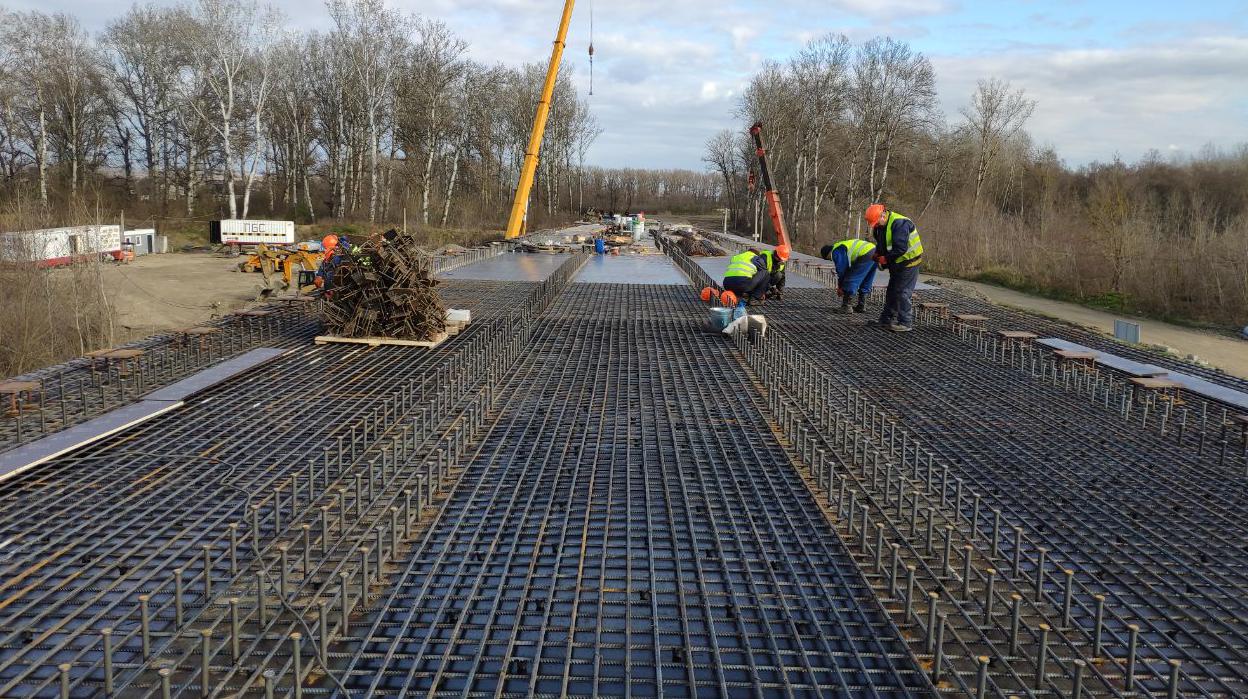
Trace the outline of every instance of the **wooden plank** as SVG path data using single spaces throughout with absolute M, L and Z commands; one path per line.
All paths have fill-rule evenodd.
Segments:
M 1142 377 L 1132 377 L 1127 380 L 1133 384 L 1145 389 L 1159 390 L 1164 389 L 1179 388 L 1180 384 L 1174 381 L 1164 378 Z
M 40 390 L 41 386 L 40 382 L 14 381 L 9 381 L 5 382 L 0 382 L 0 394 L 9 395 L 15 395 L 20 393 Z
M 407 340 L 379 337 L 352 338 L 337 336 L 317 336 L 314 341 L 317 345 L 329 344 L 360 344 L 374 347 L 379 346 L 398 346 L 434 348 L 449 338 L 448 333 L 440 333 L 430 340 Z

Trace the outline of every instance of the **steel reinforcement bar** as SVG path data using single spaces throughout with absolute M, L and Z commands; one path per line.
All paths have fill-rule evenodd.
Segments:
M 0 628 L 8 632 L 0 642 L 0 696 L 35 695 L 55 692 L 92 695 L 127 671 L 138 669 L 163 639 L 174 639 L 196 608 L 231 588 L 235 575 L 262 551 L 273 552 L 277 533 L 287 531 L 291 511 L 307 512 L 307 499 L 318 496 L 400 419 L 400 405 L 421 407 L 416 419 L 430 432 L 470 384 L 465 360 L 513 333 L 516 319 L 504 316 L 471 326 L 436 351 L 311 347 L 284 358 L 260 376 L 255 372 L 193 399 L 187 407 L 127 434 L 35 468 L 0 489 L 0 501 L 9 501 L 0 528 L 9 538 L 0 584 L 6 590 Z M 305 386 L 301 391 L 274 390 L 274 386 Z M 550 291 L 548 285 L 510 285 L 534 289 Z M 310 369 L 327 377 L 316 381 Z
M 1207 466 L 1218 469 L 1224 476 L 1248 476 L 1248 430 L 1231 421 L 1233 407 L 1211 398 L 1207 399 L 1190 393 L 1183 396 L 1143 389 L 1132 383 L 1131 376 L 1095 363 L 1091 365 L 1064 360 L 1048 347 L 1010 341 L 930 313 L 920 313 L 919 320 L 928 327 L 948 328 L 986 360 L 1014 368 L 1026 379 L 1044 382 L 1055 388 L 1061 388 L 1144 430 L 1151 430 L 1161 437 L 1171 439 L 1178 449 L 1207 460 Z
M 682 287 L 577 284 L 542 319 L 529 348 L 499 389 L 505 399 L 479 447 L 462 460 L 466 471 L 450 499 L 403 563 L 401 575 L 345 646 L 351 652 L 340 682 L 321 682 L 323 689 L 341 696 L 413 696 L 574 697 L 607 696 L 920 696 L 932 690 L 871 595 L 749 395 L 756 390 L 723 339 L 703 333 Z
M 0 452 L 46 436 L 138 399 L 143 394 L 174 382 L 216 363 L 260 346 L 295 347 L 311 339 L 320 327 L 315 315 L 315 303 L 304 297 L 304 301 L 277 304 L 241 312 L 206 323 L 204 334 L 182 335 L 174 333 L 150 337 L 118 349 L 141 350 L 141 355 L 127 358 L 85 357 L 17 377 L 11 381 L 36 384 L 36 388 L 13 397 L 10 405 L 0 406 Z
M 1143 545 L 1131 543 L 1132 535 L 1106 522 L 1103 529 L 1114 532 L 1113 545 L 1153 559 L 1150 564 L 1130 565 L 1129 576 L 1118 573 L 1122 566 L 1103 554 L 1098 530 L 1055 541 L 1049 521 L 1021 513 L 1010 497 L 1015 492 L 1036 490 L 1038 482 L 1005 489 L 980 480 L 977 484 L 992 494 L 984 501 L 1000 505 L 989 513 L 978 492 L 964 491 L 962 478 L 951 479 L 946 457 L 965 462 L 967 452 L 938 449 L 941 437 L 927 432 L 925 439 L 926 468 L 921 470 L 920 447 L 910 432 L 889 421 L 889 453 L 901 452 L 903 462 L 914 461 L 914 480 L 939 493 L 941 505 L 953 504 L 952 520 L 967 528 L 967 538 L 990 542 L 988 563 L 992 582 L 984 583 L 984 565 L 970 567 L 971 577 L 979 577 L 977 584 L 1001 591 L 1003 570 L 1021 586 L 1033 588 L 1035 599 L 1048 605 L 1050 612 L 1034 611 L 1050 630 L 1078 627 L 1073 644 L 1096 652 L 1071 654 L 1071 667 L 1081 668 L 1079 677 L 1066 671 L 1067 691 L 1086 691 L 1087 668 L 1104 664 L 1109 643 L 1117 644 L 1114 656 L 1127 658 L 1121 669 L 1106 674 L 1105 691 L 1140 691 L 1142 686 L 1160 694 L 1183 693 L 1232 696 L 1242 691 L 1243 648 L 1241 595 L 1230 592 L 1240 588 L 1240 581 L 1226 575 L 1241 566 L 1219 559 L 1196 577 L 1206 585 L 1177 585 L 1161 572 L 1180 562 L 1189 571 L 1191 562 L 1211 563 L 1211 556 L 1193 551 L 1186 561 L 1175 561 L 1172 554 L 1185 551 L 1166 540 L 1150 543 L 1160 532 L 1146 533 Z M 806 302 L 797 312 L 786 302 L 785 313 L 772 317 L 772 326 L 796 343 L 792 362 L 803 367 L 795 380 L 797 386 L 809 386 L 813 376 L 803 373 L 817 366 L 828 366 L 827 375 L 839 383 L 878 380 L 879 356 L 894 356 L 885 349 L 846 353 L 844 337 L 828 337 L 825 326 L 836 321 L 794 323 L 786 319 L 826 305 Z M 958 349 L 922 348 L 923 357 L 949 357 L 940 368 L 918 364 L 913 368 L 919 377 L 929 376 L 948 386 L 964 386 L 980 368 L 957 360 Z M 852 411 L 842 402 L 844 414 L 867 421 L 874 433 L 885 434 L 884 412 L 872 405 L 868 411 L 861 395 L 853 389 Z M 981 377 L 981 386 L 1003 392 L 1015 382 L 1029 383 L 1023 377 Z M 837 404 L 825 396 L 809 409 L 822 418 L 821 427 L 844 435 L 843 428 L 832 428 L 825 411 Z M 1008 415 L 1015 405 L 1035 405 L 1035 400 L 990 406 L 981 412 Z M 915 522 L 921 511 L 916 496 L 905 509 L 911 510 L 910 534 L 925 529 Z M 1197 593 L 1205 591 L 1206 608 L 1193 613 L 1185 596 Z M 932 548 L 933 531 L 939 533 L 940 520 L 928 515 L 926 548 Z M 957 410 L 950 401 L 957 393 L 941 392 L 940 413 Z M 794 298 L 827 298 L 826 292 L 803 292 Z M 965 434 L 966 428 L 948 427 L 938 435 Z M 967 370 L 951 376 L 944 364 L 964 366 Z M 1210 531 L 1215 541 L 1232 541 L 1216 528 Z M 1189 494 L 1192 503 L 1208 501 L 1203 492 Z M 970 655 L 962 659 L 972 665 L 958 670 L 967 674 L 978 659 Z M 858 372 L 847 378 L 836 369 L 854 367 Z M 1237 560 L 1242 552 L 1233 546 L 1224 551 Z M 1065 503 L 1063 518 L 1081 516 L 1068 511 L 1073 503 Z M 681 264 L 687 271 L 702 272 L 696 265 Z M 886 343 L 887 333 L 876 333 L 872 337 Z M 989 663 L 996 664 L 1001 656 L 989 653 Z M 1180 515 L 1192 512 L 1193 508 L 1178 507 Z M 1119 458 L 1129 463 L 1132 457 L 1126 452 Z M 948 538 L 945 550 L 957 550 Z M 692 275 L 696 285 L 708 281 Z M 1089 634 L 1090 640 L 1079 640 L 1079 633 Z M 1055 621 L 1051 609 L 1062 610 Z M 1214 503 L 1227 501 L 1214 494 Z M 1025 526 L 1010 526 L 1011 519 Z M 837 497 L 845 497 L 844 485 Z M 882 553 L 875 549 L 877 563 Z
M 1016 526 L 1028 536 L 999 542 L 1003 555 L 1025 559 L 1029 553 L 1044 575 L 1032 573 L 1039 588 L 1056 587 L 1085 629 L 1095 625 L 1098 594 L 1121 613 L 1120 632 L 1129 637 L 1132 624 L 1140 630 L 1142 654 L 1157 662 L 1181 661 L 1184 691 L 1234 695 L 1244 689 L 1248 643 L 1243 622 L 1246 616 L 1243 536 L 1243 476 L 1213 468 L 1193 450 L 1178 449 L 1168 440 L 1123 423 L 1119 417 L 1023 372 L 980 360 L 950 333 L 918 333 L 906 338 L 841 325 L 800 320 L 801 310 L 790 309 L 772 323 L 812 362 L 876 397 L 888 420 L 939 458 L 929 476 L 983 534 L 994 535 Z M 905 378 L 880 373 L 880 357 L 911 367 Z M 987 517 L 988 509 L 1001 511 L 998 522 Z M 1199 549 L 1183 546 L 1180 541 L 1201 541 Z
M 459 476 L 454 464 L 484 424 L 496 396 L 497 379 L 525 346 L 536 314 L 545 309 L 588 259 L 583 256 L 570 259 L 542 284 L 468 284 L 479 291 L 529 288 L 528 300 L 511 297 L 511 311 L 487 321 L 477 332 L 484 341 L 465 346 L 447 365 L 454 373 L 430 404 L 428 393 L 415 394 L 368 447 L 347 456 L 328 454 L 323 467 L 334 479 L 274 527 L 268 546 L 182 624 L 160 647 L 153 648 L 123 685 L 125 695 L 142 696 L 224 694 L 254 692 L 299 694 L 310 678 L 335 679 L 329 649 L 336 638 L 348 633 L 353 615 L 386 580 L 393 560 L 421 530 L 421 516 Z
M 948 303 L 951 313 L 967 313 L 980 314 L 1001 325 L 1003 329 L 1025 330 L 1041 334 L 1069 338 L 1094 349 L 1114 354 L 1140 362 L 1154 364 L 1170 370 L 1186 373 L 1238 391 L 1248 391 L 1248 379 L 1232 376 L 1215 368 L 1189 361 L 1155 350 L 1122 342 L 1085 328 L 996 305 L 969 295 L 946 289 L 925 289 L 915 293 L 917 300 Z M 794 258 L 788 266 L 789 271 L 820 282 L 831 289 L 836 287 L 837 277 L 833 265 Z M 747 247 L 740 240 L 710 232 L 726 249 L 739 251 Z M 883 302 L 884 288 L 875 288 L 870 296 L 873 301 Z

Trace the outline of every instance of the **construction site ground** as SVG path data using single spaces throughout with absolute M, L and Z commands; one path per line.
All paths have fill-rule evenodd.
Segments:
M 1066 325 L 928 285 L 915 294 L 924 307 L 913 333 L 898 334 L 865 325 L 883 300 L 877 289 L 865 315 L 836 316 L 826 271 L 805 262 L 783 300 L 763 305 L 769 327 L 727 336 L 711 329 L 697 290 L 717 284 L 720 268 L 686 257 L 660 237 L 604 257 L 571 246 L 556 254 L 524 254 L 497 247 L 438 262 L 445 305 L 472 311 L 473 322 L 435 349 L 313 344 L 320 327 L 314 302 L 287 299 L 213 321 L 204 334 L 153 336 L 116 360 L 79 360 L 35 373 L 41 396 L 0 416 L 0 696 L 671 697 L 1238 697 L 1248 693 L 1248 425 L 1241 434 L 1233 418 L 1248 382 L 1195 367 L 1184 391 L 1047 349 L 1039 340 L 1057 338 L 1178 376 L 1188 365 Z M 42 441 L 110 421 L 119 408 L 150 415 L 28 466 L 16 462 Z
M 135 339 L 156 333 L 197 325 L 215 316 L 220 316 L 257 301 L 264 284 L 263 275 L 235 272 L 240 259 L 204 252 L 139 256 L 129 264 L 108 264 L 103 267 L 105 291 L 116 310 L 116 322 L 125 332 L 125 340 Z

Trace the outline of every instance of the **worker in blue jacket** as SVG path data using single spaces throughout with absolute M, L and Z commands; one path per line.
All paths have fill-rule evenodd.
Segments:
M 342 263 L 344 254 L 349 254 L 353 246 L 345 234 L 339 236 L 330 234 L 322 241 L 324 253 L 322 262 L 316 273 L 316 285 L 320 288 L 327 290 L 332 289 L 334 274 L 338 266 Z
M 913 312 L 911 299 L 917 283 L 924 250 L 917 228 L 911 220 L 886 208 L 883 204 L 871 204 L 863 215 L 872 229 L 876 244 L 876 261 L 880 268 L 888 270 L 890 276 L 886 294 L 885 306 L 879 320 L 869 324 L 882 326 L 895 332 L 910 332 L 913 328 Z
M 877 267 L 874 243 L 860 239 L 847 239 L 821 248 L 821 257 L 834 263 L 838 281 L 837 292 L 842 298 L 842 304 L 838 312 L 848 314 L 851 310 L 851 300 L 857 295 L 857 303 L 852 309 L 856 313 L 865 313 L 866 298 L 873 288 Z

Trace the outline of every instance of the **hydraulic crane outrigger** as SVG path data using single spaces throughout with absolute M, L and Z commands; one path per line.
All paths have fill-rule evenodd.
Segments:
M 777 238 L 777 247 L 786 246 L 791 248 L 786 226 L 785 227 L 783 212 L 778 192 L 775 190 L 767 163 L 766 154 L 761 135 L 762 123 L 757 121 L 749 130 L 755 145 L 764 191 L 764 196 L 768 204 L 770 216 Z

